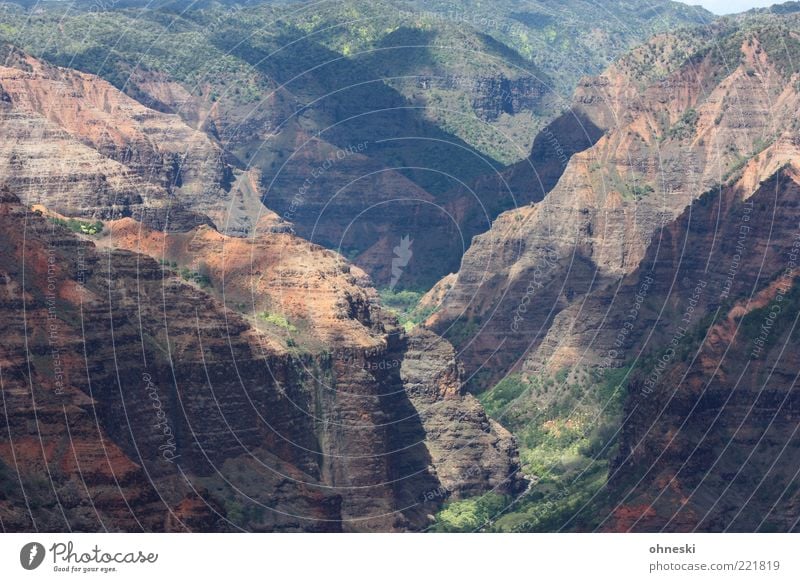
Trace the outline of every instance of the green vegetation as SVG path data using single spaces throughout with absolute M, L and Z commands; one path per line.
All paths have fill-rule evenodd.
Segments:
M 790 287 L 786 290 L 787 281 L 782 281 L 778 284 L 786 292 L 779 300 L 777 296 L 768 304 L 763 307 L 750 311 L 741 318 L 739 325 L 738 335 L 750 342 L 760 337 L 763 325 L 769 325 L 769 332 L 763 334 L 763 344 L 762 349 L 757 351 L 756 358 L 764 357 L 776 343 L 783 338 L 784 332 L 794 324 L 796 315 L 800 309 L 800 283 L 793 280 Z M 800 326 L 796 326 L 793 331 L 791 341 L 797 341 L 800 337 Z M 773 311 L 777 312 L 776 316 L 770 320 L 770 316 Z
M 400 312 L 410 313 L 416 308 L 424 293 L 408 290 L 396 291 L 389 289 L 380 290 L 381 303 L 388 308 Z
M 89 222 L 71 218 L 67 219 L 56 218 L 52 218 L 49 220 L 53 223 L 66 228 L 75 233 L 83 234 L 93 236 L 99 235 L 103 232 L 104 226 L 102 221 Z
M 209 81 L 215 89 L 236 102 L 254 101 L 268 85 L 256 75 L 253 68 L 214 46 L 209 37 L 214 28 L 208 26 L 213 20 L 218 28 L 228 21 L 221 10 L 196 12 L 184 18 L 155 10 L 124 10 L 85 12 L 67 10 L 57 5 L 29 14 L 22 10 L 0 12 L 0 39 L 10 42 L 53 63 L 100 75 L 118 87 L 135 91 L 135 83 L 129 78 L 134 69 L 168 73 L 171 78 L 194 89 Z
M 554 531 L 563 527 L 585 526 L 591 522 L 593 498 L 606 484 L 609 464 L 616 452 L 617 431 L 621 423 L 629 367 L 602 371 L 564 369 L 557 374 L 532 377 L 517 374 L 507 377 L 492 390 L 480 396 L 488 413 L 513 431 L 519 440 L 523 473 L 533 480 L 530 490 L 501 514 L 489 515 L 492 524 L 486 529 L 499 532 L 522 531 Z M 470 517 L 478 511 L 467 506 L 463 510 L 467 524 L 475 520 Z M 451 522 L 462 515 L 447 514 Z
M 461 532 L 465 533 L 477 531 L 490 524 L 491 520 L 505 509 L 508 505 L 510 500 L 505 496 L 494 493 L 488 493 L 482 496 L 446 503 L 444 507 L 436 516 L 436 522 L 432 531 L 448 533 Z
M 756 49 L 757 53 L 765 52 L 785 79 L 789 79 L 798 72 L 800 65 L 800 40 L 797 33 L 797 18 L 776 19 L 767 17 L 756 18 L 750 27 L 753 33 L 757 34 L 760 46 Z
M 186 267 L 181 268 L 179 272 L 180 277 L 185 281 L 199 285 L 202 288 L 208 288 L 212 283 L 209 274 L 207 273 L 207 269 L 201 266 L 196 271 Z M 172 266 L 177 266 L 174 262 Z
M 667 133 L 668 137 L 672 139 L 686 139 L 694 135 L 699 116 L 695 108 L 689 108 L 684 112 L 679 120 L 671 127 Z
M 298 331 L 297 327 L 290 323 L 284 315 L 264 311 L 260 316 L 266 322 L 276 326 L 293 333 Z
M 638 201 L 646 197 L 655 192 L 654 188 L 648 184 L 643 185 L 634 183 L 635 184 L 628 185 L 623 195 Z
M 458 7 L 479 32 L 490 36 L 530 61 L 546 74 L 558 94 L 568 96 L 582 75 L 598 73 L 618 56 L 657 32 L 671 31 L 682 27 L 709 22 L 714 17 L 710 13 L 676 3 L 637 1 L 599 4 L 590 0 L 575 0 L 568 11 L 554 11 L 550 2 L 536 1 L 521 3 L 511 0 L 501 0 L 491 3 L 478 0 L 463 0 Z M 453 4 L 448 0 L 412 0 L 407 3 L 415 10 L 436 22 L 452 20 Z
M 113 10 L 82 10 L 81 5 L 40 4 L 30 9 L 10 4 L 0 15 L 0 38 L 57 64 L 98 74 L 135 97 L 145 97 L 147 89 L 139 86 L 138 73 L 161 73 L 187 87 L 195 95 L 236 105 L 254 103 L 273 90 L 274 82 L 292 84 L 288 89 L 305 103 L 325 94 L 329 109 L 340 122 L 366 102 L 392 107 L 389 89 L 422 112 L 394 110 L 403 128 L 430 122 L 428 129 L 413 134 L 444 138 L 455 136 L 485 155 L 490 162 L 510 163 L 526 157 L 535 130 L 558 112 L 582 76 L 597 73 L 618 56 L 652 34 L 710 20 L 711 14 L 661 0 L 620 2 L 601 7 L 590 0 L 575 0 L 573 9 L 563 13 L 540 1 L 521 5 L 515 0 L 463 1 L 456 17 L 451 0 L 377 0 L 367 3 L 360 0 L 342 0 L 319 7 L 268 3 L 244 8 L 213 4 L 179 9 L 168 4 L 140 9 L 125 3 Z M 473 99 L 452 79 L 466 79 L 468 83 L 490 79 L 512 79 L 535 78 L 555 94 L 486 124 L 474 108 Z M 416 149 L 425 149 L 425 155 L 410 161 L 411 152 L 399 144 L 384 145 L 386 162 L 401 151 L 406 165 L 429 167 L 443 155 L 439 149 L 416 142 Z M 443 153 L 463 159 L 453 160 L 467 176 L 476 169 L 475 157 L 450 149 Z M 373 132 L 371 141 L 376 144 L 386 118 L 360 119 Z M 453 186 L 432 176 L 410 171 L 413 178 L 445 189 Z M 418 75 L 434 81 L 430 87 L 422 89 Z M 351 135 L 348 140 L 334 140 L 340 145 L 363 140 Z M 340 96 L 334 92 L 340 87 L 350 87 Z M 444 130 L 437 137 L 433 128 Z
M 639 201 L 656 192 L 651 184 L 645 182 L 647 176 L 642 176 L 632 170 L 626 173 L 624 177 L 620 175 L 614 166 L 610 165 L 605 168 L 604 176 L 608 181 L 607 185 L 601 182 L 599 186 L 603 188 L 610 188 L 619 192 L 625 199 Z
M 520 374 L 512 374 L 503 379 L 492 389 L 482 394 L 479 398 L 485 409 L 487 414 L 491 417 L 496 417 L 500 415 L 505 408 L 513 401 L 520 397 L 525 391 L 530 389 L 532 385 Z
M 429 317 L 434 313 L 435 309 L 431 308 L 419 308 L 419 302 L 425 293 L 408 290 L 396 291 L 389 289 L 384 289 L 379 292 L 382 305 L 395 315 L 401 325 L 408 332 L 425 321 Z

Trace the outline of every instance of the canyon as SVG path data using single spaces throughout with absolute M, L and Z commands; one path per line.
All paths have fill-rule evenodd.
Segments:
M 584 81 L 576 93 L 573 110 L 606 132 L 594 145 L 573 155 L 557 184 L 541 202 L 503 214 L 468 250 L 459 272 L 443 280 L 423 302 L 435 311 L 426 324 L 455 343 L 470 377 L 470 390 L 479 394 L 489 389 L 485 402 L 505 384 L 516 388 L 495 416 L 526 442 L 528 466 L 541 442 L 533 427 L 549 432 L 548 423 L 612 422 L 604 434 L 593 434 L 580 475 L 595 475 L 608 462 L 608 484 L 589 492 L 581 491 L 550 527 L 627 531 L 784 531 L 797 529 L 795 475 L 784 466 L 797 447 L 792 344 L 796 250 L 797 147 L 799 143 L 797 74 L 786 67 L 785 42 L 797 43 L 796 18 L 725 23 L 703 35 L 656 37 L 598 77 Z M 510 516 L 502 527 L 525 528 L 539 519 Z M 565 468 L 556 462 L 533 477 L 547 482 Z M 545 494 L 537 503 L 555 505 L 571 493 Z M 584 443 L 590 434 L 574 428 L 573 442 Z M 780 325 L 771 326 L 778 310 L 783 314 Z
M 464 2 L 474 16 L 467 22 L 440 3 L 347 2 L 317 13 L 304 4 L 110 9 L 96 13 L 7 6 L 0 15 L 0 373 L 3 429 L 0 438 L 0 527 L 5 531 L 259 531 L 263 532 L 540 531 L 795 531 L 799 528 L 797 344 L 800 164 L 800 15 L 792 5 L 721 18 L 671 2 L 614 3 L 591 29 L 545 2 L 498 2 L 492 15 L 480 2 Z M 574 2 L 590 15 L 594 3 Z
M 337 255 L 286 234 L 265 235 L 265 240 L 228 239 L 207 227 L 181 235 L 154 233 L 127 217 L 114 225 L 100 247 L 35 214 L 7 191 L 2 198 L 3 243 L 4 319 L 2 360 L 4 417 L 9 430 L 2 449 L 3 487 L 2 519 L 6 530 L 91 531 L 104 528 L 148 531 L 240 529 L 275 531 L 401 530 L 423 528 L 444 497 L 490 490 L 515 491 L 521 487 L 513 436 L 488 418 L 473 397 L 464 394 L 452 347 L 428 331 L 406 336 L 358 282 L 359 277 Z M 325 348 L 302 347 L 285 337 L 288 325 L 260 324 L 224 305 L 213 292 L 188 281 L 144 253 L 158 249 L 166 256 L 207 256 L 213 287 L 251 265 L 251 278 L 240 278 L 231 295 L 244 299 L 253 292 L 275 310 L 284 296 L 292 299 L 297 326 L 316 327 Z M 126 240 L 140 252 L 124 250 Z M 19 470 L 19 483 L 9 476 Z
M 581 75 L 600 72 L 611 60 L 656 32 L 711 21 L 711 13 L 670 1 L 617 3 L 605 10 L 585 1 L 574 9 L 592 17 L 587 23 L 544 2 L 530 2 L 523 11 L 514 1 L 495 2 L 492 10 L 472 1 L 455 11 L 450 2 L 347 2 L 326 3 L 324 10 L 265 2 L 234 11 L 224 6 L 172 6 L 149 11 L 126 5 L 119 10 L 65 11 L 51 6 L 29 18 L 24 9 L 9 3 L 0 15 L 0 38 L 45 61 L 102 77 L 143 105 L 181 118 L 185 124 L 204 133 L 223 148 L 231 171 L 249 171 L 246 182 L 256 181 L 263 204 L 291 223 L 302 237 L 342 253 L 366 270 L 380 289 L 391 286 L 392 249 L 406 236 L 415 241 L 415 254 L 398 284 L 402 289 L 425 290 L 457 267 L 473 236 L 488 230 L 497 213 L 514 207 L 515 196 L 528 200 L 522 174 L 511 195 L 506 189 L 480 186 L 511 163 L 525 163 L 538 130 L 560 115 Z M 222 200 L 232 199 L 229 231 L 245 234 L 252 228 L 240 206 L 253 213 L 252 190 L 228 192 L 230 177 L 219 181 Z

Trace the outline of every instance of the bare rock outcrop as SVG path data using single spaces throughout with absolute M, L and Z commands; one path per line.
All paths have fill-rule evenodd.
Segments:
M 189 233 L 164 234 L 128 219 L 110 224 L 100 247 L 30 211 L 11 194 L 4 194 L 0 216 L 4 253 L 0 267 L 5 290 L 2 365 L 5 401 L 4 420 L 12 432 L 0 442 L 4 498 L 0 502 L 4 526 L 12 530 L 134 530 L 385 531 L 422 529 L 445 499 L 491 491 L 512 492 L 520 488 L 514 439 L 486 418 L 479 404 L 462 392 L 462 379 L 450 345 L 427 331 L 422 338 L 407 337 L 376 301 L 364 275 L 335 254 L 284 233 L 267 232 L 254 239 L 229 238 L 203 226 Z M 247 297 L 256 298 L 251 311 L 238 306 Z M 201 262 L 203 276 L 194 276 Z
M 428 325 L 454 342 L 464 360 L 468 373 L 487 370 L 475 378 L 474 389 L 487 389 L 539 348 L 557 315 L 568 306 L 580 304 L 587 295 L 617 281 L 638 267 L 651 243 L 658 240 L 660 228 L 677 218 L 692 201 L 740 171 L 746 161 L 774 143 L 790 143 L 797 128 L 796 117 L 800 96 L 780 63 L 782 56 L 775 46 L 763 47 L 768 33 L 739 34 L 736 29 L 719 32 L 720 37 L 692 33 L 659 36 L 618 62 L 597 78 L 585 80 L 576 92 L 574 114 L 607 131 L 591 148 L 573 154 L 557 184 L 541 202 L 500 215 L 488 233 L 478 236 L 465 256 L 455 282 Z M 768 178 L 768 157 L 761 157 L 764 168 L 751 176 L 750 181 Z
M 27 204 L 40 203 L 65 215 L 107 219 L 131 216 L 159 229 L 187 230 L 199 224 L 213 224 L 221 230 L 238 235 L 246 234 L 254 228 L 259 215 L 269 213 L 261 204 L 257 173 L 235 168 L 219 146 L 205 132 L 187 126 L 176 114 L 167 114 L 145 107 L 96 76 L 50 65 L 10 47 L 4 47 L 7 57 L 0 71 L 0 128 L 5 136 L 0 149 L 0 180 L 14 189 Z

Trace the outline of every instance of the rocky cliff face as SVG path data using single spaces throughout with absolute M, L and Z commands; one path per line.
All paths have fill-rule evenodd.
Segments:
M 460 95 L 466 95 L 470 100 L 471 108 L 478 118 L 486 122 L 498 122 L 503 114 L 512 116 L 526 112 L 540 111 L 545 108 L 544 104 L 553 98 L 551 91 L 544 80 L 530 75 L 516 75 L 510 78 L 501 73 L 493 76 L 463 77 L 448 75 L 445 70 L 436 75 L 419 75 L 414 77 L 414 88 L 423 94 L 429 91 L 456 91 Z M 409 87 L 405 92 L 412 92 Z
M 574 332 L 566 343 L 581 350 L 580 365 L 631 366 L 620 387 L 626 391 L 626 412 L 610 486 L 613 503 L 603 514 L 601 527 L 619 530 L 791 531 L 797 527 L 796 465 L 798 402 L 795 394 L 798 297 L 796 277 L 799 238 L 796 217 L 800 181 L 796 154 L 793 162 L 751 190 L 741 182 L 705 197 L 665 230 L 661 247 L 650 251 L 641 266 L 612 297 L 610 289 L 605 293 L 607 321 L 596 325 L 595 341 L 574 341 L 581 332 Z M 610 336 L 628 328 L 626 344 L 617 349 Z M 645 285 L 647 297 L 637 302 Z M 630 305 L 639 315 L 632 320 Z
M 476 83 L 475 89 L 476 95 L 472 102 L 472 106 L 479 118 L 488 121 L 497 121 L 503 114 L 514 115 L 527 111 L 535 111 L 542 108 L 542 101 L 550 94 L 547 86 L 535 77 L 528 76 L 515 79 L 510 79 L 501 76 L 497 77 L 480 79 Z
M 231 50 L 268 94 L 259 102 L 215 94 L 225 83 L 201 82 L 196 94 L 164 72 L 134 70 L 132 101 L 95 76 L 53 66 L 6 48 L 0 78 L 0 177 L 22 197 L 0 192 L 0 373 L 6 434 L 0 437 L 0 524 L 7 530 L 384 531 L 424 530 L 446 500 L 459 501 L 491 491 L 512 496 L 524 492 L 523 467 L 533 486 L 506 515 L 486 527 L 517 531 L 583 527 L 617 531 L 795 530 L 800 516 L 797 482 L 797 313 L 800 308 L 797 207 L 800 184 L 800 85 L 792 64 L 800 53 L 798 18 L 759 15 L 654 38 L 596 77 L 581 80 L 571 108 L 538 133 L 529 159 L 503 170 L 454 138 L 448 127 L 450 99 L 467 95 L 455 110 L 497 127 L 548 103 L 542 79 L 479 62 L 466 82 L 448 74 L 492 39 L 474 33 L 446 37 L 449 28 L 396 28 L 380 41 L 380 49 L 408 48 L 423 75 L 384 83 L 368 76 L 388 65 L 369 39 L 363 56 L 347 60 L 353 38 L 334 34 L 323 43 L 297 41 L 283 56 L 264 58 L 287 39 L 266 33 L 244 44 L 212 26 L 209 46 Z M 422 310 L 436 310 L 423 327 L 407 331 L 381 306 L 367 271 L 382 287 L 433 281 L 468 249 L 459 271 L 442 279 L 422 301 Z M 105 219 L 102 236 L 75 236 L 48 219 L 52 213 Z M 440 39 L 463 40 L 464 54 L 449 62 Z M 306 58 L 332 65 L 308 74 Z M 316 242 L 358 259 L 361 269 Z M 515 439 L 493 417 L 518 432 L 523 463 Z M 542 13 L 513 16 L 539 24 Z
M 164 275 L 152 259 L 127 252 L 100 253 L 90 244 L 32 214 L 6 194 L 2 208 L 3 236 L 4 321 L 3 343 L 4 422 L 10 428 L 3 441 L 4 496 L 2 506 L 4 527 L 8 530 L 63 531 L 201 529 L 331 530 L 340 527 L 340 497 L 319 487 L 320 475 L 314 475 L 313 447 L 290 454 L 285 439 L 309 445 L 309 439 L 290 428 L 303 416 L 278 386 L 303 393 L 302 368 L 274 349 L 270 339 L 259 335 L 206 294 Z M 242 489 L 225 497 L 216 491 L 226 483 Z M 257 517 L 242 517 L 240 506 L 249 502 Z M 221 471 L 224 464 L 237 462 L 237 477 Z M 258 496 L 245 497 L 258 482 Z
M 482 176 L 468 185 L 456 188 L 450 192 L 445 208 L 457 227 L 458 239 L 451 236 L 444 238 L 440 243 L 444 251 L 437 264 L 440 270 L 453 270 L 449 277 L 454 277 L 466 250 L 471 246 L 474 238 L 490 230 L 495 219 L 504 212 L 523 208 L 543 200 L 556 185 L 563 175 L 572 156 L 593 146 L 603 135 L 611 121 L 607 116 L 598 115 L 598 111 L 577 106 L 571 110 L 564 113 L 541 129 L 537 134 L 527 158 L 501 171 Z
M 571 413 L 555 412 L 557 420 L 579 425 L 583 408 L 601 394 L 601 407 L 614 409 L 620 396 L 625 404 L 617 422 L 581 453 L 600 466 L 609 455 L 608 485 L 591 493 L 565 489 L 562 513 L 550 510 L 562 500 L 543 491 L 545 501 L 537 506 L 534 495 L 522 516 L 505 516 L 511 528 L 543 527 L 534 517 L 543 509 L 549 526 L 625 531 L 794 531 L 797 527 L 796 425 L 795 370 L 798 169 L 800 132 L 793 113 L 797 107 L 797 76 L 786 68 L 785 57 L 776 38 L 796 39 L 789 22 L 766 19 L 709 32 L 709 37 L 674 39 L 661 50 L 661 38 L 650 43 L 667 61 L 653 73 L 654 54 L 635 52 L 616 68 L 630 71 L 635 88 L 611 78 L 585 82 L 577 98 L 599 128 L 610 114 L 624 122 L 624 132 L 611 128 L 592 148 L 574 155 L 560 182 L 541 204 L 502 215 L 489 233 L 475 244 L 432 323 L 461 336 L 465 354 L 477 371 L 499 365 L 518 373 L 496 390 L 520 386 L 504 415 L 529 435 L 526 425 L 543 406 L 557 406 L 561 399 L 575 405 Z M 662 160 L 653 171 L 639 127 L 659 127 L 668 128 L 654 144 Z M 722 73 L 714 50 L 686 46 L 710 41 L 737 66 Z M 683 49 L 687 64 L 671 67 L 668 47 Z M 449 308 L 476 315 L 461 326 Z M 535 451 L 543 449 L 535 435 L 519 438 Z M 531 453 L 522 448 L 526 465 L 536 464 Z M 630 106 L 616 109 L 611 95 Z M 443 283 L 428 300 L 442 297 Z M 506 264 L 499 277 L 491 265 Z M 604 431 L 602 411 L 595 422 Z M 591 95 L 600 86 L 606 97 Z
M 468 372 L 483 372 L 474 387 L 488 388 L 544 340 L 555 316 L 570 304 L 579 304 L 588 293 L 605 286 L 637 268 L 645 252 L 663 224 L 675 219 L 693 199 L 727 178 L 749 158 L 780 137 L 793 125 L 799 95 L 785 72 L 778 47 L 765 48 L 770 33 L 756 30 L 745 33 L 736 28 L 718 31 L 718 36 L 661 36 L 637 50 L 597 78 L 584 81 L 576 94 L 574 114 L 591 122 L 590 127 L 609 128 L 594 146 L 573 155 L 554 189 L 539 203 L 500 215 L 487 234 L 479 236 L 465 256 L 456 281 L 428 325 L 451 338 L 462 353 Z
M 28 203 L 41 203 L 62 214 L 107 219 L 129 215 L 163 229 L 187 229 L 202 223 L 212 223 L 233 234 L 245 234 L 254 227 L 260 209 L 257 173 L 251 175 L 230 165 L 220 147 L 201 131 L 190 128 L 178 116 L 161 113 L 143 106 L 97 76 L 52 66 L 9 47 L 4 47 L 5 63 L 0 69 L 0 122 L 5 139 L 0 154 L 0 176 Z
M 257 240 L 226 237 L 204 227 L 191 233 L 166 235 L 127 219 L 112 225 L 101 250 L 29 211 L 11 195 L 4 194 L 2 214 L 5 253 L 2 265 L 6 310 L 2 364 L 8 437 L 2 438 L 3 520 L 5 529 L 80 530 L 246 529 L 272 531 L 421 529 L 444 500 L 489 490 L 513 491 L 520 487 L 514 441 L 507 432 L 487 420 L 478 403 L 462 394 L 461 376 L 451 348 L 434 334 L 407 337 L 374 301 L 374 291 L 362 288 L 364 273 L 354 272 L 337 255 L 284 234 L 266 234 Z M 177 272 L 145 255 L 122 249 L 125 245 L 169 261 L 182 260 Z M 221 301 L 257 297 L 253 312 Z M 202 277 L 194 269 L 187 257 L 203 262 Z
M 582 0 L 556 10 L 546 2 L 521 7 L 517 1 L 469 2 L 455 13 L 450 2 L 352 0 L 319 7 L 270 4 L 236 7 L 223 5 L 186 7 L 176 28 L 169 8 L 108 7 L 100 12 L 79 7 L 65 15 L 58 7 L 12 8 L 0 14 L 0 37 L 49 62 L 99 75 L 151 110 L 178 115 L 190 128 L 200 130 L 222 146 L 238 168 L 254 168 L 265 203 L 280 214 L 292 214 L 299 234 L 345 254 L 367 270 L 381 289 L 392 285 L 393 250 L 406 235 L 415 241 L 414 259 L 405 267 L 400 287 L 428 290 L 441 276 L 454 271 L 474 235 L 486 231 L 497 214 L 516 205 L 509 199 L 536 200 L 542 193 L 525 183 L 511 195 L 496 179 L 478 196 L 460 187 L 526 158 L 538 130 L 558 115 L 582 74 L 598 72 L 608 62 L 655 31 L 706 22 L 711 13 L 672 2 L 615 2 L 602 8 Z M 203 204 L 223 199 L 234 215 L 212 216 L 215 225 L 230 233 L 247 233 L 253 228 L 250 192 L 228 193 L 226 185 Z M 297 192 L 333 153 L 370 142 L 362 160 L 352 157 L 321 181 L 313 177 L 303 197 Z M 142 188 L 105 187 L 124 209 L 136 207 Z M 193 226 L 196 216 L 177 217 L 178 200 L 172 200 L 170 215 L 183 229 Z M 292 155 L 309 136 L 317 142 Z M 509 171 L 526 181 L 524 167 Z M 201 191 L 220 180 L 201 180 Z M 562 146 L 556 146 L 559 175 Z M 202 170 L 212 176 L 219 167 Z M 394 225 L 409 225 L 399 233 Z

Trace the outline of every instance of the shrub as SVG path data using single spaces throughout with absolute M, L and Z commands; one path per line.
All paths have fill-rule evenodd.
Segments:
M 267 312 L 263 312 L 260 317 L 265 321 L 271 324 L 291 332 L 296 332 L 297 328 L 288 321 L 284 315 Z
M 70 218 L 71 219 L 52 218 L 50 222 L 64 227 L 68 229 L 72 232 L 93 236 L 96 236 L 102 233 L 104 225 L 102 221 L 88 222 Z
M 498 517 L 508 504 L 507 497 L 494 493 L 488 493 L 482 496 L 448 503 L 436 516 L 437 521 L 434 530 L 441 532 L 469 532 L 478 530 L 494 519 Z
M 480 400 L 489 416 L 494 418 L 499 414 L 513 401 L 523 394 L 531 385 L 524 377 L 519 374 L 514 374 L 508 376 L 502 380 L 492 389 L 481 395 Z

